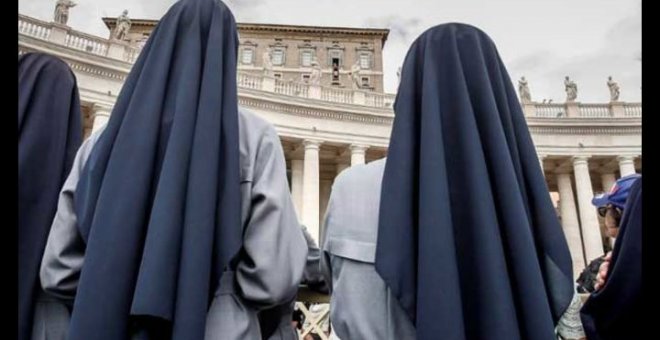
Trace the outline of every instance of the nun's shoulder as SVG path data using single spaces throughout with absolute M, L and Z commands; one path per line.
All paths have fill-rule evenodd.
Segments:
M 282 158 L 283 163 L 283 153 L 278 135 L 273 125 L 249 110 L 243 108 L 239 108 L 239 142 L 241 169 L 242 176 L 244 180 L 252 177 L 254 169 L 258 164 L 264 164 L 276 158 Z
M 336 178 L 333 187 L 342 187 L 357 188 L 361 187 L 364 183 L 368 183 L 374 180 L 382 180 L 386 159 L 384 158 L 365 164 L 353 165 L 340 173 Z
M 83 159 L 83 163 L 84 163 L 94 147 L 98 141 L 101 135 L 105 129 L 105 125 L 102 128 L 94 132 L 86 139 L 82 143 L 78 150 L 78 154 L 80 154 Z
M 247 133 L 262 134 L 268 132 L 275 132 L 273 125 L 267 121 L 251 111 L 241 107 L 238 111 L 239 113 L 239 129 L 241 133 L 244 131 Z

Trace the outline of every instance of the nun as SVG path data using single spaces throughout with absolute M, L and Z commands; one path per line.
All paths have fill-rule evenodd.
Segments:
M 470 25 L 453 23 L 431 27 L 415 40 L 406 56 L 394 109 L 395 115 L 387 159 L 351 168 L 337 177 L 332 189 L 322 242 L 324 255 L 321 265 L 331 287 L 331 320 L 334 336 L 343 339 L 514 339 L 555 340 L 555 328 L 571 303 L 579 302 L 575 295 L 569 249 L 549 196 L 527 125 L 510 79 L 493 42 L 484 32 Z
M 415 329 L 402 307 L 375 269 L 374 265 L 378 224 L 378 216 L 382 177 L 386 159 L 381 159 L 365 165 L 356 165 L 342 171 L 333 184 L 324 222 L 324 233 L 322 239 L 321 271 L 331 293 L 330 306 L 331 339 L 367 339 L 400 340 L 415 339 Z
M 235 19 L 227 7 L 218 0 L 180 0 L 171 7 L 154 30 L 127 78 L 105 129 L 90 137 L 77 154 L 72 171 L 60 196 L 59 208 L 49 236 L 40 271 L 43 289 L 74 303 L 68 336 L 69 340 L 180 339 L 261 339 L 258 312 L 289 302 L 295 297 L 305 264 L 307 247 L 293 207 L 287 183 L 284 155 L 275 129 L 265 121 L 237 105 L 236 64 L 238 41 Z
M 39 268 L 53 218 L 57 209 L 58 194 L 72 166 L 75 154 L 82 141 L 82 128 L 79 95 L 75 76 L 66 63 L 56 57 L 40 53 L 29 53 L 20 57 L 18 63 L 18 218 L 18 339 L 63 339 L 69 314 L 66 307 L 43 292 L 39 280 Z
M 616 242 L 613 249 L 606 280 L 604 286 L 596 292 L 590 295 L 580 312 L 581 318 L 586 335 L 589 340 L 640 339 L 646 338 L 650 334 L 647 320 L 649 316 L 648 311 L 643 305 L 642 286 L 642 180 L 640 176 L 632 185 L 623 211 Z

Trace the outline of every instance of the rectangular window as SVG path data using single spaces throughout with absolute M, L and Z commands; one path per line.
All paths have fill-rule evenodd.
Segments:
M 278 49 L 272 51 L 272 61 L 273 65 L 280 66 L 284 64 L 284 50 Z
M 274 78 L 281 79 L 282 79 L 282 74 L 280 73 L 274 73 Z
M 305 67 L 307 67 L 311 66 L 312 58 L 312 51 L 303 51 L 301 54 L 301 65 Z
M 339 67 L 340 59 L 336 58 L 332 58 L 331 60 L 332 66 L 332 79 L 333 85 L 338 85 L 339 83 Z
M 363 53 L 359 55 L 359 60 L 360 68 L 363 69 L 370 69 L 371 67 L 371 57 L 370 55 L 366 53 Z
M 338 50 L 329 50 L 328 57 L 328 65 L 333 67 L 335 63 L 337 67 L 338 68 L 342 66 L 342 51 Z
M 244 64 L 252 64 L 253 60 L 254 52 L 252 49 L 248 48 L 242 50 L 242 58 L 241 63 Z
M 369 87 L 369 78 L 367 77 L 362 77 L 361 80 L 362 86 L 365 87 Z

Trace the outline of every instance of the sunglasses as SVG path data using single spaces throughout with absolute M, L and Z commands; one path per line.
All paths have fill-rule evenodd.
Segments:
M 606 205 L 607 206 L 597 208 L 598 215 L 604 218 L 605 217 L 608 210 L 611 209 L 612 209 L 615 216 L 617 218 L 619 217 L 621 213 L 620 209 L 610 204 Z

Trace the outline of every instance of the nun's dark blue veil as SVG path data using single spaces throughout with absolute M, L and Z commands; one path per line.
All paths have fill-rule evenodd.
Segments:
M 642 181 L 640 177 L 632 186 L 624 210 L 616 243 L 613 250 L 607 281 L 601 290 L 592 294 L 581 309 L 581 318 L 588 340 L 641 339 L 648 337 L 645 327 L 646 319 L 650 316 L 643 306 L 642 287 Z
M 125 339 L 131 334 L 142 334 L 154 339 L 153 332 L 170 339 L 203 339 L 206 314 L 220 276 L 242 245 L 240 213 L 238 123 L 236 68 L 238 38 L 234 16 L 222 2 L 211 0 L 180 0 L 170 8 L 153 32 L 124 84 L 106 128 L 93 149 L 81 175 L 74 202 L 81 234 L 86 243 L 86 251 L 72 317 L 69 339 Z
M 71 168 L 75 154 L 82 141 L 82 129 L 80 105 L 76 78 L 66 63 L 56 57 L 39 53 L 29 53 L 20 57 L 18 63 L 18 162 L 18 247 L 19 339 L 29 339 L 36 294 L 40 289 L 38 273 L 48 235 L 57 207 L 59 192 Z
M 508 74 L 491 39 L 477 28 L 463 24 L 444 24 L 429 29 L 413 43 L 406 57 L 394 109 L 395 117 L 382 186 L 376 262 L 376 269 L 415 323 L 418 339 L 553 339 L 555 324 L 570 303 L 574 292 L 570 253 L 548 191 L 525 119 Z

